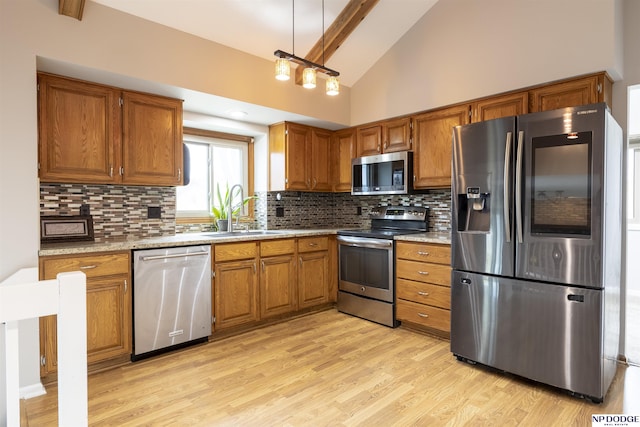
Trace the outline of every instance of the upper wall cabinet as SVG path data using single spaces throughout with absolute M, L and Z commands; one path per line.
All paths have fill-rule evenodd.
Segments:
M 612 82 L 609 76 L 605 72 L 592 75 L 570 79 L 546 85 L 529 90 L 529 108 L 530 112 L 534 112 L 545 111 L 568 107 L 588 104 L 600 102 L 606 102 L 611 108 L 612 100 Z
M 356 157 L 356 132 L 355 128 L 348 128 L 334 132 L 331 148 L 331 158 L 332 190 L 335 192 L 351 192 L 352 169 L 351 160 Z
M 477 122 L 528 113 L 528 92 L 519 92 L 509 94 L 492 97 L 476 101 L 471 104 L 471 122 Z
M 415 145 L 414 150 L 414 188 L 435 188 L 450 187 L 451 181 L 452 135 L 453 127 L 469 123 L 469 109 L 468 104 L 464 104 L 433 111 L 413 116 Z
M 125 91 L 115 88 L 47 74 L 39 73 L 38 78 L 39 165 L 39 178 L 44 182 L 170 186 L 182 184 L 182 101 L 168 98 Z
M 332 133 L 331 131 L 288 122 L 284 122 L 270 126 L 269 131 L 269 191 L 291 190 L 306 191 L 331 191 L 331 179 L 330 156 Z
M 359 127 L 357 131 L 357 157 L 400 151 L 407 151 L 411 149 L 410 118 L 406 117 L 404 118 L 392 119 L 376 124 Z

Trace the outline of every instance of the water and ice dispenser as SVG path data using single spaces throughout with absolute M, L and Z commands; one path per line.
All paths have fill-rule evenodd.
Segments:
M 458 194 L 458 231 L 479 232 L 489 232 L 491 207 L 491 198 L 489 192 L 482 192 L 480 187 L 467 187 L 466 194 Z

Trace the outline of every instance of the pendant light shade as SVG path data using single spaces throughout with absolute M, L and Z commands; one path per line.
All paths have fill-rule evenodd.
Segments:
M 302 81 L 303 79 L 303 87 L 308 89 L 312 89 L 316 87 L 316 70 L 313 68 L 305 68 L 303 72 Z
M 275 76 L 277 80 L 285 81 L 290 79 L 290 61 L 285 58 L 278 58 L 275 62 Z
M 330 96 L 334 96 L 339 94 L 339 80 L 338 78 L 334 76 L 330 76 L 326 81 L 326 94 Z

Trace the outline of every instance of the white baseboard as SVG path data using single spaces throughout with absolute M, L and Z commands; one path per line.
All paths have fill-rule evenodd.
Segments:
M 28 399 L 46 394 L 46 390 L 41 383 L 37 383 L 20 388 L 20 399 Z

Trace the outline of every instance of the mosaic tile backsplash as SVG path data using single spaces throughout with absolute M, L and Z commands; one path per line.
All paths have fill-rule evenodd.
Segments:
M 82 204 L 88 205 L 94 221 L 94 233 L 97 242 L 111 239 L 159 237 L 185 232 L 212 231 L 212 224 L 176 224 L 176 192 L 174 187 L 152 187 L 67 184 L 40 184 L 40 215 L 78 215 Z M 430 190 L 423 193 L 404 196 L 355 196 L 345 193 L 267 192 L 259 193 L 255 205 L 255 222 L 247 224 L 253 228 L 282 229 L 344 228 L 367 228 L 370 224 L 368 214 L 373 207 L 380 205 L 428 206 L 429 210 L 429 231 L 451 232 L 451 195 L 449 190 Z M 148 219 L 148 207 L 160 207 L 161 219 Z
M 176 192 L 174 187 L 148 187 L 103 185 L 59 184 L 40 184 L 40 216 L 57 215 L 78 215 L 82 204 L 88 205 L 94 222 L 94 232 L 95 240 L 99 242 L 111 239 L 159 237 L 175 234 L 175 220 Z M 161 212 L 161 219 L 148 219 L 148 207 L 159 207 Z

